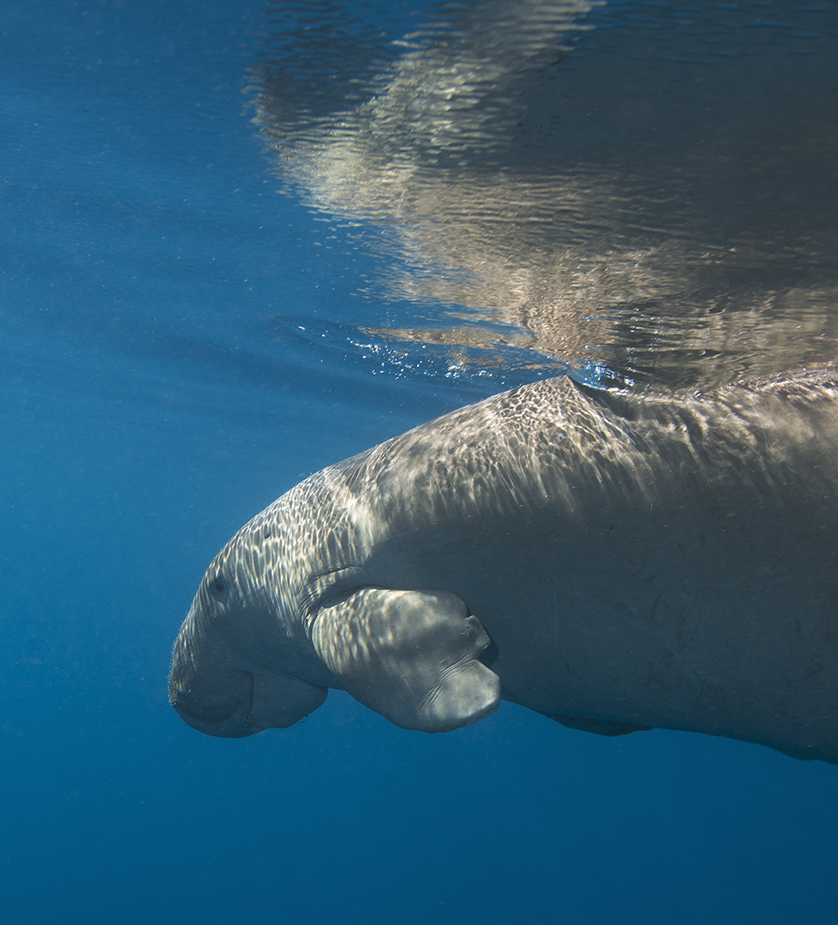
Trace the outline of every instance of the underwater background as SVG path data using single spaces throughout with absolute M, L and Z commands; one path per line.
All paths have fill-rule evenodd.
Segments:
M 549 2 L 420 3 L 4 0 L 0 8 L 0 531 L 0 901 L 6 921 L 88 923 L 275 921 L 423 922 L 833 922 L 838 861 L 838 769 L 740 742 L 658 730 L 612 740 L 572 730 L 509 703 L 477 725 L 437 737 L 399 729 L 338 691 L 306 723 L 242 740 L 211 739 L 188 728 L 167 704 L 170 647 L 208 562 L 243 523 L 306 475 L 442 413 L 532 379 L 568 372 L 591 385 L 662 393 L 835 361 L 838 332 L 838 2 L 759 0 L 725 4 Z

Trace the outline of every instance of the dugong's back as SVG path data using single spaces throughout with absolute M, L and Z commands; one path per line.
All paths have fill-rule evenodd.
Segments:
M 319 474 L 279 500 L 230 542 L 227 558 L 249 559 L 247 585 L 267 587 L 261 617 L 244 607 L 236 627 L 196 600 L 175 651 L 190 651 L 192 677 L 197 677 L 195 626 L 214 652 L 202 677 L 222 678 L 216 652 L 226 646 L 238 673 L 252 671 L 257 691 L 262 667 L 318 688 L 341 687 L 401 725 L 433 731 L 475 721 L 494 708 L 481 661 L 497 677 L 500 696 L 582 729 L 611 735 L 656 726 L 729 736 L 769 745 L 796 756 L 838 761 L 838 634 L 836 628 L 835 528 L 838 517 L 838 387 L 831 371 L 724 388 L 707 396 L 661 399 L 586 394 L 564 378 L 536 383 L 447 415 Z M 460 720 L 450 708 L 443 722 L 421 716 L 410 691 L 452 636 L 424 630 L 422 608 L 445 611 L 446 633 L 469 613 L 491 642 L 482 654 L 468 648 L 449 664 L 470 665 L 456 694 L 472 700 Z M 398 635 L 394 625 L 422 627 L 421 640 L 383 651 L 381 641 Z M 285 540 L 252 555 L 267 525 Z M 233 735 L 287 722 L 254 721 Z M 284 628 L 272 642 L 264 627 L 276 624 Z

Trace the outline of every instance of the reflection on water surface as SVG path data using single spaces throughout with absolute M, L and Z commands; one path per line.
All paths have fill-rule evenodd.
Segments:
M 381 268 L 371 290 L 375 296 L 416 303 L 417 324 L 367 332 L 395 341 L 484 348 L 477 356 L 482 364 L 502 344 L 529 351 L 534 366 L 555 369 L 556 359 L 601 378 L 643 387 L 696 387 L 835 359 L 838 336 L 838 200 L 834 152 L 838 149 L 838 2 L 807 5 L 761 0 L 706 6 L 673 3 L 491 2 L 430 7 L 411 20 L 407 9 L 364 23 L 333 3 L 271 7 L 265 57 L 254 69 L 259 118 L 283 182 L 332 220 L 374 230 Z

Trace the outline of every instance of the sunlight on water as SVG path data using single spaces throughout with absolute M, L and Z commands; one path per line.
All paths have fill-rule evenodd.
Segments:
M 351 21 L 330 5 L 312 4 L 268 23 L 264 57 L 253 68 L 258 119 L 282 184 L 336 224 L 352 227 L 379 256 L 377 271 L 362 289 L 368 297 L 415 304 L 417 323 L 369 330 L 392 344 L 461 347 L 466 364 L 491 365 L 491 353 L 514 354 L 535 373 L 555 372 L 557 363 L 580 369 L 608 368 L 611 380 L 639 387 L 697 387 L 834 359 L 838 335 L 838 196 L 832 177 L 838 126 L 838 7 L 794 8 L 756 1 L 703 9 L 674 4 L 495 1 L 432 9 L 415 23 Z

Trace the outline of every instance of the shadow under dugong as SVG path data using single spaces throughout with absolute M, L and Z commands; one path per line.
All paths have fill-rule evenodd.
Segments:
M 493 712 L 503 698 L 574 727 L 611 736 L 651 727 L 702 732 L 764 744 L 796 757 L 838 762 L 838 573 L 835 550 L 838 491 L 838 371 L 821 370 L 726 387 L 704 395 L 665 399 L 587 392 L 565 378 L 535 382 L 449 414 L 303 480 L 241 529 L 209 566 L 175 644 L 170 683 L 171 703 L 186 722 L 204 733 L 235 737 L 293 724 L 324 702 L 328 688 L 343 689 L 399 726 L 436 733 L 470 724 Z

